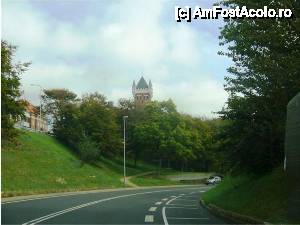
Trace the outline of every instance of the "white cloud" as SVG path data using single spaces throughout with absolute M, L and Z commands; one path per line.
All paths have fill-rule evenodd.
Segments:
M 166 47 L 166 41 L 158 19 L 161 13 L 161 2 L 157 1 L 152 2 L 148 1 L 125 1 L 114 5 L 105 15 L 106 18 L 119 18 L 118 22 L 109 22 L 99 29 L 99 43 L 107 49 L 109 53 L 118 58 L 131 64 L 138 66 L 147 67 L 152 66 L 160 62 L 165 55 Z
M 194 31 L 188 25 L 184 24 L 180 24 L 178 25 L 173 27 L 170 31 L 170 36 L 171 50 L 170 55 L 172 60 L 176 63 L 187 66 L 194 66 L 200 63 L 200 55 L 202 50 L 199 47 L 201 44 L 199 40 L 200 39 L 196 37 L 200 34 L 198 34 Z
M 51 44 L 53 44 L 53 50 L 58 52 L 61 53 L 61 52 L 65 55 L 71 56 L 73 55 L 80 54 L 88 50 L 89 44 L 88 38 L 77 30 L 72 26 L 68 24 L 65 24 L 60 26 L 55 30 L 53 40 Z
M 19 2 L 6 2 L 2 7 L 2 38 L 8 40 L 11 44 L 17 45 L 29 54 L 31 58 L 35 56 L 34 55 L 45 43 L 47 33 L 49 33 L 48 28 L 46 27 L 44 22 L 45 18 L 40 14 L 35 12 L 31 14 L 31 8 L 26 5 Z
M 178 106 L 178 110 L 196 115 L 212 115 L 211 111 L 218 111 L 225 102 L 226 94 L 223 90 L 222 82 L 215 80 L 201 68 L 201 63 L 210 62 L 217 59 L 212 52 L 218 48 L 217 43 L 213 43 L 202 31 L 188 24 L 178 24 L 173 21 L 173 15 L 169 15 L 172 22 L 165 23 L 162 19 L 166 11 L 170 12 L 171 3 L 164 1 L 134 1 L 130 0 L 109 3 L 101 13 L 90 14 L 82 18 L 81 24 L 64 21 L 52 17 L 44 11 L 27 2 L 13 1 L 14 2 L 5 1 L 2 7 L 3 14 L 2 29 L 3 38 L 19 46 L 17 58 L 22 61 L 34 61 L 29 70 L 23 76 L 22 81 L 26 96 L 35 101 L 37 93 L 29 83 L 37 83 L 46 88 L 62 87 L 71 89 L 78 94 L 97 91 L 105 94 L 108 98 L 116 102 L 119 98 L 131 96 L 131 83 L 142 75 L 154 82 L 154 95 L 156 99 L 163 99 L 172 98 Z
M 169 86 L 158 84 L 154 84 L 155 86 L 154 92 L 157 99 L 164 100 L 171 98 L 177 105 L 178 111 L 185 113 L 190 113 L 194 115 L 202 116 L 204 115 L 209 116 L 213 116 L 213 112 L 216 112 L 220 110 L 224 104 L 227 98 L 227 94 L 224 90 L 221 84 L 211 79 L 195 82 L 185 82 L 179 83 L 175 85 Z

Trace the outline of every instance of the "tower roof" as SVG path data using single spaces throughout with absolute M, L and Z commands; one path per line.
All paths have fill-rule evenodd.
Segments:
M 136 87 L 138 89 L 144 89 L 148 88 L 148 85 L 143 77 L 144 76 L 142 76 L 139 81 Z

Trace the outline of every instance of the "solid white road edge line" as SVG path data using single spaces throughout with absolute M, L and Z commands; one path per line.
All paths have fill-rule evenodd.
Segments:
M 182 196 L 176 196 L 178 197 L 174 196 L 174 198 L 170 199 L 166 204 L 166 205 L 170 205 L 168 204 L 170 203 L 176 199 Z
M 40 197 L 32 198 L 17 200 L 4 202 L 0 203 L 3 205 L 6 204 L 15 203 L 28 201 L 37 200 L 43 199 L 54 198 L 68 196 L 78 195 L 85 194 L 87 193 L 73 193 L 71 194 L 66 194 L 56 195 L 48 196 Z
M 165 211 L 166 208 L 164 207 L 162 208 L 162 212 L 163 220 L 165 225 L 169 225 L 168 222 Z
M 157 207 L 150 207 L 148 211 L 152 212 L 156 211 Z
M 154 222 L 154 216 L 152 215 L 146 215 L 145 218 L 145 222 Z

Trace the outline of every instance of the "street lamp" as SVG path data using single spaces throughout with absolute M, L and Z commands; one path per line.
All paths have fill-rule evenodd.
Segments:
M 126 153 L 125 155 L 126 151 L 126 119 L 129 117 L 127 116 L 123 116 L 123 121 L 124 137 L 124 144 L 123 142 L 124 146 L 123 144 L 124 148 L 124 156 L 123 154 L 124 158 L 124 186 L 126 186 Z
M 42 117 L 42 91 L 43 89 L 41 85 L 35 84 L 30 84 L 31 86 L 35 86 L 40 88 L 40 105 L 39 109 L 40 119 L 40 127 L 41 129 Z

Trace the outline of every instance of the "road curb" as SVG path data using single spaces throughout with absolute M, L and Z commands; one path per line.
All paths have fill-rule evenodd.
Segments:
M 261 224 L 270 225 L 270 223 L 265 222 L 261 220 L 248 216 L 244 215 L 234 212 L 227 210 L 225 210 L 211 203 L 207 204 L 201 199 L 200 198 L 200 203 L 201 205 L 212 213 L 218 216 L 222 217 L 231 221 L 238 224 Z

